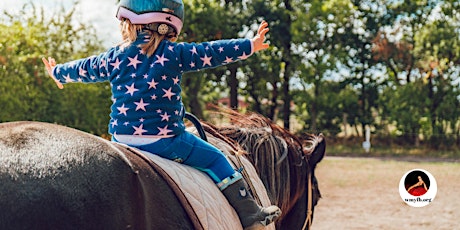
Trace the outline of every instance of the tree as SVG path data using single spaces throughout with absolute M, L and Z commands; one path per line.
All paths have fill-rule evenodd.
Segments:
M 181 40 L 188 42 L 200 42 L 241 37 L 240 33 L 243 28 L 244 17 L 243 2 L 227 0 L 225 2 L 212 0 L 195 0 L 193 1 L 184 2 L 187 10 L 186 18 Z M 184 97 L 185 104 L 190 111 L 199 117 L 204 118 L 204 109 L 205 103 L 209 102 L 216 101 L 221 97 L 229 94 L 231 99 L 230 107 L 234 108 L 238 107 L 238 93 L 239 82 L 237 78 L 237 72 L 242 63 L 233 63 L 223 67 L 197 72 L 184 74 L 183 86 L 185 94 Z M 193 94 L 186 92 L 194 92 Z
M 101 50 L 101 46 L 92 27 L 80 24 L 75 26 L 74 12 L 75 7 L 65 13 L 63 8 L 51 17 L 47 17 L 43 8 L 38 9 L 32 4 L 25 4 L 20 12 L 16 14 L 11 14 L 7 12 L 2 12 L 6 19 L 0 23 L 0 41 L 0 60 L 1 68 L 0 75 L 1 79 L 0 88 L 2 95 L 0 102 L 4 106 L 0 113 L 0 121 L 30 120 L 51 122 L 55 122 L 98 134 L 103 134 L 107 132 L 108 115 L 110 111 L 110 91 L 107 84 L 99 84 L 80 86 L 68 86 L 63 90 L 58 90 L 53 81 L 46 74 L 40 58 L 50 56 L 55 57 L 59 62 L 63 62 L 80 57 L 87 56 Z
M 417 81 L 424 82 L 427 94 L 425 95 L 427 102 L 424 106 L 426 110 L 426 116 L 429 120 L 431 135 L 427 138 L 431 139 L 431 143 L 436 146 L 441 144 L 440 137 L 445 136 L 448 129 L 443 125 L 449 124 L 451 130 L 457 130 L 458 118 L 458 111 L 445 108 L 457 105 L 458 101 L 455 96 L 456 88 L 453 84 L 457 75 L 455 70 L 459 59 L 458 25 L 459 19 L 457 14 L 459 5 L 451 1 L 405 1 L 391 6 L 397 19 L 391 30 L 384 31 L 374 43 L 374 57 L 383 62 L 394 76 L 396 85 L 406 82 L 407 84 Z M 405 79 L 397 78 L 398 74 L 405 73 Z M 403 35 L 400 40 L 395 39 L 398 35 Z M 449 102 L 449 106 L 443 106 L 445 102 Z
M 279 72 L 271 73 L 274 78 L 278 78 L 277 82 L 271 85 L 274 90 L 272 96 L 279 96 L 283 97 L 282 110 L 284 128 L 289 129 L 290 124 L 291 108 L 290 81 L 293 74 L 295 65 L 293 60 L 294 56 L 291 49 L 292 43 L 292 19 L 294 16 L 294 8 L 297 4 L 301 4 L 303 1 L 287 0 L 266 1 L 254 0 L 251 3 L 253 12 L 252 19 L 254 21 L 260 18 L 262 18 L 269 22 L 271 31 L 269 37 L 272 44 L 276 52 L 272 52 L 271 54 L 275 54 L 274 60 L 279 60 L 278 65 Z M 281 89 L 278 89 L 278 82 L 281 82 Z M 272 98 L 271 102 L 279 101 L 275 98 Z M 273 119 L 274 113 L 268 116 Z M 277 102 L 270 106 L 277 106 Z M 273 108 L 268 111 L 275 111 Z

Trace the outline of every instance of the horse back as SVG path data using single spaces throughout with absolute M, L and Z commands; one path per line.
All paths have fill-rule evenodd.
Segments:
M 159 174 L 153 170 L 144 159 L 115 148 L 110 142 L 97 137 L 71 128 L 41 122 L 13 122 L 0 124 L 0 208 L 0 229 L 193 229 L 190 219 L 172 190 Z

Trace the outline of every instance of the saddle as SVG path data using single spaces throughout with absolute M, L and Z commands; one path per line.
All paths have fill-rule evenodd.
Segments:
M 149 161 L 149 165 L 162 176 L 176 194 L 193 223 L 196 229 L 215 230 L 236 230 L 243 229 L 236 212 L 212 180 L 204 173 L 192 167 L 182 164 L 157 156 L 157 155 L 117 143 L 117 145 L 121 145 L 128 149 L 133 153 Z M 254 167 L 246 158 L 237 155 L 230 145 L 214 136 L 207 134 L 208 141 L 226 154 L 229 161 L 236 169 L 243 168 L 246 181 L 250 184 L 253 195 L 262 207 L 271 205 L 267 192 Z M 203 134 L 194 129 L 188 129 L 197 135 Z M 275 229 L 273 222 L 265 229 Z

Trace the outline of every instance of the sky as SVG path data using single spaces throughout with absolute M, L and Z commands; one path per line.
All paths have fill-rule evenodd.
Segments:
M 104 41 L 104 46 L 108 48 L 120 42 L 121 38 L 119 33 L 118 20 L 115 16 L 117 8 L 116 6 L 117 0 L 0 0 L 0 11 L 2 14 L 5 10 L 8 12 L 17 12 L 27 3 L 33 2 L 35 6 L 41 7 L 45 10 L 45 14 L 51 15 L 63 6 L 65 10 L 70 10 L 76 1 L 76 20 L 81 20 L 82 23 L 87 24 L 91 23 L 99 32 L 98 37 Z

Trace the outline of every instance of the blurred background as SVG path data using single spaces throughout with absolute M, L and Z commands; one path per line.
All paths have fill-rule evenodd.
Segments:
M 212 121 L 217 118 L 210 112 L 211 104 L 260 113 L 302 137 L 306 133 L 324 133 L 329 142 L 327 155 L 413 157 L 424 157 L 457 161 L 460 155 L 460 81 L 459 76 L 460 58 L 460 5 L 458 1 L 417 0 L 413 1 L 383 0 L 364 1 L 344 0 L 276 0 L 272 1 L 254 0 L 235 1 L 229 0 L 185 0 L 185 25 L 179 41 L 196 42 L 238 37 L 252 37 L 260 21 L 264 18 L 270 25 L 268 40 L 271 47 L 245 61 L 210 70 L 185 74 L 183 79 L 184 99 L 188 111 L 205 120 Z M 80 1 L 46 0 L 2 0 L 0 7 L 0 122 L 23 120 L 45 121 L 65 125 L 106 137 L 111 102 L 108 82 L 90 85 L 70 84 L 60 91 L 47 76 L 40 58 L 52 55 L 59 63 L 100 53 L 120 42 L 116 12 L 116 0 Z M 366 129 L 369 133 L 367 142 L 371 147 L 367 151 L 362 147 L 366 140 Z

